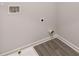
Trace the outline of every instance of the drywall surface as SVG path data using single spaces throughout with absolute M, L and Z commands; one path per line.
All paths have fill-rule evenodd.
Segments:
M 57 15 L 56 28 L 57 33 L 61 36 L 66 39 L 70 42 L 78 47 L 79 47 L 79 3 L 71 3 L 65 2 L 67 3 L 57 3 L 57 13 L 58 11 Z
M 22 46 L 26 45 L 41 39 L 47 37 L 48 35 L 48 29 L 53 28 L 55 26 L 56 14 L 56 7 L 55 3 L 39 3 L 41 2 L 37 3 L 38 2 L 34 3 L 36 2 L 31 3 L 33 2 L 27 2 L 25 3 L 0 3 L 0 53 L 3 53 L 8 51 L 19 47 Z M 21 7 L 20 8 L 20 12 L 18 13 L 10 13 L 9 10 L 9 6 L 15 6 L 13 5 Z M 42 18 L 44 17 L 46 19 L 42 22 L 39 20 Z

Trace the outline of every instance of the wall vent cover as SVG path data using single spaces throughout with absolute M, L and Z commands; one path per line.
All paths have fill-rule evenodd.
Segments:
M 9 12 L 11 13 L 15 13 L 20 12 L 20 7 L 18 6 L 9 6 Z

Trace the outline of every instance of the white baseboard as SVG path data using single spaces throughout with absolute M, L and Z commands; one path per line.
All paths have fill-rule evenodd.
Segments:
M 78 47 L 70 42 L 68 41 L 64 38 L 57 34 L 55 36 L 60 40 L 64 42 L 66 44 L 77 52 L 79 53 L 79 47 Z
M 24 49 L 32 46 L 33 47 L 40 44 L 50 40 L 56 38 L 60 39 L 62 41 L 73 49 L 78 52 L 79 52 L 79 47 L 76 46 L 68 41 L 64 38 L 57 34 L 55 34 L 55 36 L 54 34 L 52 38 L 48 37 L 45 38 L 37 41 L 24 46 L 17 48 L 7 52 L 0 54 L 0 56 L 6 56 L 13 53 L 18 52 L 18 50 L 22 50 L 21 51 Z
M 51 40 L 51 38 L 49 37 L 47 37 L 45 38 L 32 43 L 26 45 L 15 49 L 9 51 L 4 53 L 0 54 L 0 56 L 6 56 L 15 52 L 19 52 L 17 51 L 19 50 L 23 51 L 22 50 L 29 47 L 38 45 L 47 41 Z M 56 36 L 55 34 L 52 38 L 52 39 L 55 38 L 56 38 Z

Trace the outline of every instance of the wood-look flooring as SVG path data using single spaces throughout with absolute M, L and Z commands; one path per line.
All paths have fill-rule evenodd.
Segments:
M 34 47 L 37 52 L 39 55 L 40 56 L 79 56 L 79 53 L 78 53 L 67 45 L 58 39 L 56 38 L 54 39 L 53 39 L 49 41 L 45 42 Z

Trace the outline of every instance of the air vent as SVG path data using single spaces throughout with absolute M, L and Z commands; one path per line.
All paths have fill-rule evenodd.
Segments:
M 9 12 L 12 13 L 16 13 L 20 12 L 20 7 L 18 6 L 9 6 Z

